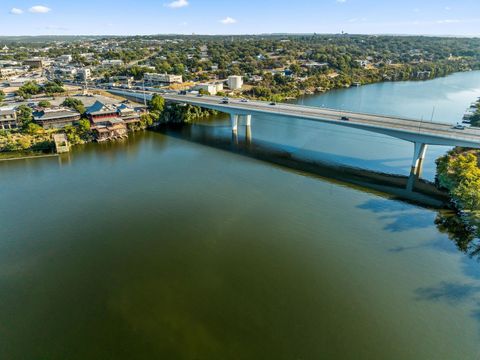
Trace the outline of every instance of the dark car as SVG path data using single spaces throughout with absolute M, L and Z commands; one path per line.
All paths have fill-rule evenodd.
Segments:
M 341 120 L 348 121 L 351 119 L 347 118 L 349 117 L 343 116 L 342 115 Z
M 186 95 L 187 93 L 187 92 L 183 90 L 179 92 L 179 95 Z
M 227 98 L 226 100 L 222 100 L 222 103 L 225 104 L 229 104 L 229 100 Z
M 271 102 L 270 105 L 275 106 L 276 104 L 276 102 Z

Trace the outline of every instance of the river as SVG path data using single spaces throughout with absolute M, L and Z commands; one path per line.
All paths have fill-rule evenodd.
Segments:
M 362 168 L 367 178 L 383 173 L 404 177 L 409 173 L 413 146 L 403 141 L 351 129 L 264 115 L 253 119 L 251 141 L 247 141 L 242 126 L 237 139 L 232 138 L 227 119 L 222 116 L 179 129 L 135 133 L 125 142 L 84 145 L 61 157 L 0 162 L 0 359 L 461 359 L 480 358 L 480 266 L 477 259 L 466 254 L 435 223 L 444 210 L 422 201 L 405 201 L 382 187 L 360 184 L 345 169 Z M 457 123 L 468 105 L 480 95 L 480 72 L 468 72 L 424 82 L 383 83 L 335 91 L 298 100 L 304 104 L 420 118 Z M 442 147 L 429 147 L 423 175 L 425 182 L 434 179 L 436 158 L 449 149 Z M 294 167 L 297 160 L 311 167 Z

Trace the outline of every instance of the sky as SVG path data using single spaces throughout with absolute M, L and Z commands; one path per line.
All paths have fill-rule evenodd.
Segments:
M 338 33 L 342 31 L 358 34 L 410 34 L 480 36 L 480 0 L 274 0 L 91 0 L 0 0 L 0 35 L 119 35 L 164 34 L 245 34 L 280 33 Z

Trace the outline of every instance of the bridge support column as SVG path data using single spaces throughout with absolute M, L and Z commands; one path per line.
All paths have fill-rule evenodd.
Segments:
M 418 175 L 420 174 L 422 169 L 423 161 L 425 157 L 427 148 L 427 145 L 424 143 L 415 142 L 414 145 L 414 153 L 411 170 L 411 173 Z
M 230 114 L 231 123 L 232 129 L 232 133 L 235 133 L 236 135 L 238 128 L 238 120 L 239 116 L 235 114 Z
M 245 139 L 247 145 L 251 145 L 252 139 L 252 135 L 251 126 L 246 126 Z
M 252 115 L 245 115 L 245 124 L 247 128 L 251 127 L 251 123 Z

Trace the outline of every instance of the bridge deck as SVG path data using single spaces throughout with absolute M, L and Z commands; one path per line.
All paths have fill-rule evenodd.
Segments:
M 464 130 L 454 129 L 452 124 L 417 120 L 392 116 L 369 114 L 315 107 L 283 103 L 272 105 L 268 102 L 258 101 L 241 102 L 240 99 L 230 99 L 228 104 L 223 104 L 221 97 L 207 96 L 200 97 L 190 95 L 164 94 L 165 100 L 181 103 L 186 103 L 203 107 L 215 109 L 229 113 L 245 114 L 258 113 L 267 113 L 300 118 L 367 130 L 387 134 L 415 142 L 415 136 L 429 138 L 426 143 L 442 145 L 480 147 L 480 129 L 466 127 Z M 345 115 L 349 120 L 341 120 Z

